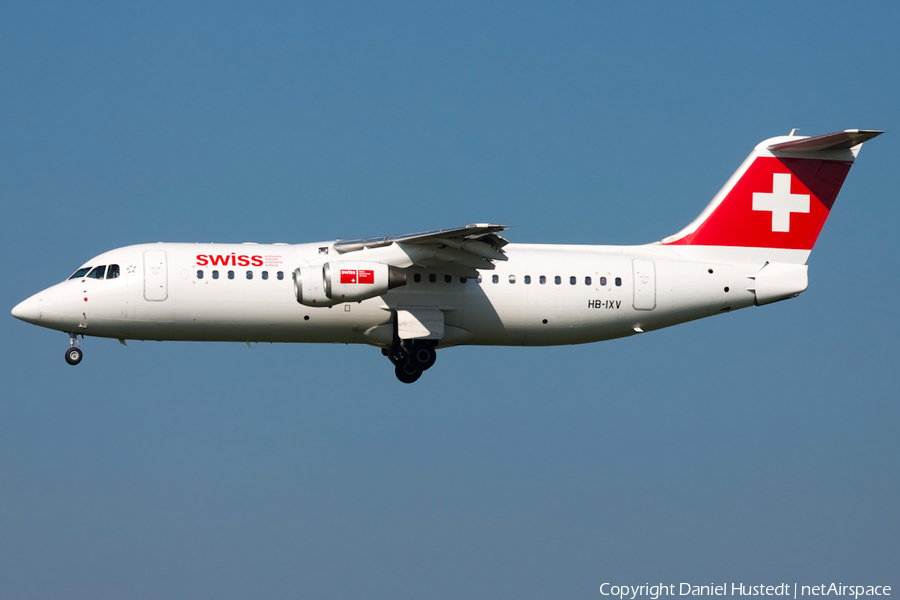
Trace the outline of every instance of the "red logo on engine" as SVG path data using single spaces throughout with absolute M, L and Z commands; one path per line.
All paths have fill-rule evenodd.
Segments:
M 340 273 L 340 284 L 375 284 L 374 270 L 362 270 L 342 269 Z

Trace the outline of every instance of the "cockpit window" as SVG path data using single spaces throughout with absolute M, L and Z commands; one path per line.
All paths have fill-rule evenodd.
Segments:
M 87 276 L 89 278 L 99 279 L 103 279 L 106 270 L 106 266 L 102 265 L 94 268 Z
M 112 264 L 108 267 L 106 275 L 106 279 L 114 279 L 119 277 L 120 273 L 120 266 L 116 264 Z
M 71 279 L 75 279 L 83 277 L 91 270 L 91 267 L 85 267 L 78 270 L 72 275 L 68 278 Z
M 99 267 L 95 267 L 88 275 L 88 279 L 103 279 L 103 277 L 106 273 L 106 265 L 100 265 Z

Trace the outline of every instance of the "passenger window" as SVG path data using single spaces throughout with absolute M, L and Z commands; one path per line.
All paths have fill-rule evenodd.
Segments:
M 606 286 L 607 284 L 607 279 L 604 275 L 604 277 L 600 277 L 600 279 L 599 281 L 601 286 Z
M 212 273 L 212 277 L 213 279 L 217 279 L 219 278 L 219 274 L 218 270 L 213 270 Z
M 561 284 L 561 277 L 559 276 L 555 276 L 554 281 L 557 285 Z
M 585 285 L 591 286 L 592 280 L 590 276 L 586 276 L 585 279 Z
M 509 278 L 509 282 L 510 284 L 514 284 L 516 281 L 516 276 L 514 275 L 510 275 Z
M 94 268 L 87 276 L 88 278 L 99 279 L 103 279 L 105 274 L 106 266 L 102 265 Z
M 203 270 L 198 270 L 196 274 L 196 278 L 199 279 L 203 279 L 204 275 L 204 274 Z
M 570 276 L 569 280 L 571 285 L 575 285 L 577 281 L 577 278 L 574 276 Z
M 465 284 L 467 282 L 467 278 L 462 278 L 461 276 L 460 280 L 460 284 L 461 283 Z
M 227 275 L 228 279 L 233 280 L 234 278 L 234 271 L 230 270 L 227 273 Z
M 482 276 L 483 275 L 479 274 L 477 279 L 477 283 L 481 284 L 483 280 Z
M 429 276 L 429 282 L 434 283 L 436 282 L 437 278 L 435 273 L 430 273 Z
M 492 276 L 492 282 L 495 284 L 499 283 L 499 276 L 495 274 L 495 275 Z
M 445 283 L 451 283 L 452 281 L 452 277 L 449 275 L 445 275 L 444 278 Z
M 543 276 L 543 275 L 539 277 L 539 283 L 543 285 L 546 284 L 546 276 Z
M 120 273 L 120 268 L 118 264 L 112 264 L 108 267 L 106 275 L 106 279 L 114 279 L 119 277 Z
M 83 277 L 90 271 L 91 267 L 86 267 L 76 271 L 69 279 L 75 279 Z
M 253 279 L 253 272 L 250 270 L 249 269 L 246 273 L 246 278 L 249 280 Z
M 615 285 L 617 286 L 621 286 L 622 284 L 622 280 L 620 277 L 616 277 L 615 280 Z
M 263 280 L 267 280 L 269 275 L 267 271 L 263 271 L 261 274 L 261 276 Z
M 531 279 L 530 275 L 526 275 L 525 277 L 524 275 L 524 282 L 525 284 L 529 284 L 531 283 Z
M 421 274 L 419 273 L 415 273 L 413 279 L 414 277 L 414 282 L 418 283 L 421 282 Z
M 284 274 L 282 271 L 278 271 L 277 274 L 277 279 L 279 280 L 283 280 L 284 276 Z

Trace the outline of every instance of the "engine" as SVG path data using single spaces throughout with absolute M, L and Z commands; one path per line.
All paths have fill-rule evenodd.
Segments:
M 327 307 L 332 306 L 337 303 L 326 296 L 322 266 L 309 266 L 295 269 L 293 275 L 295 295 L 298 302 L 304 305 L 315 307 L 322 306 Z
M 380 263 L 352 261 L 337 261 L 318 266 L 299 267 L 293 274 L 295 292 L 298 303 L 312 307 L 331 306 L 344 302 L 359 301 L 381 295 L 392 289 L 406 284 L 406 273 L 402 270 Z

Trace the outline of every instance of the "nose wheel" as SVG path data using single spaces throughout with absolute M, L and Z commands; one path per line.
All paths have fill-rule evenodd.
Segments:
M 78 346 L 77 335 L 75 334 L 69 334 L 70 338 L 70 347 L 65 354 L 65 359 L 68 364 L 73 366 L 79 364 L 83 357 L 83 353 Z
M 80 363 L 83 357 L 83 353 L 78 347 L 74 347 L 67 350 L 65 356 L 66 362 L 70 365 L 76 365 Z

